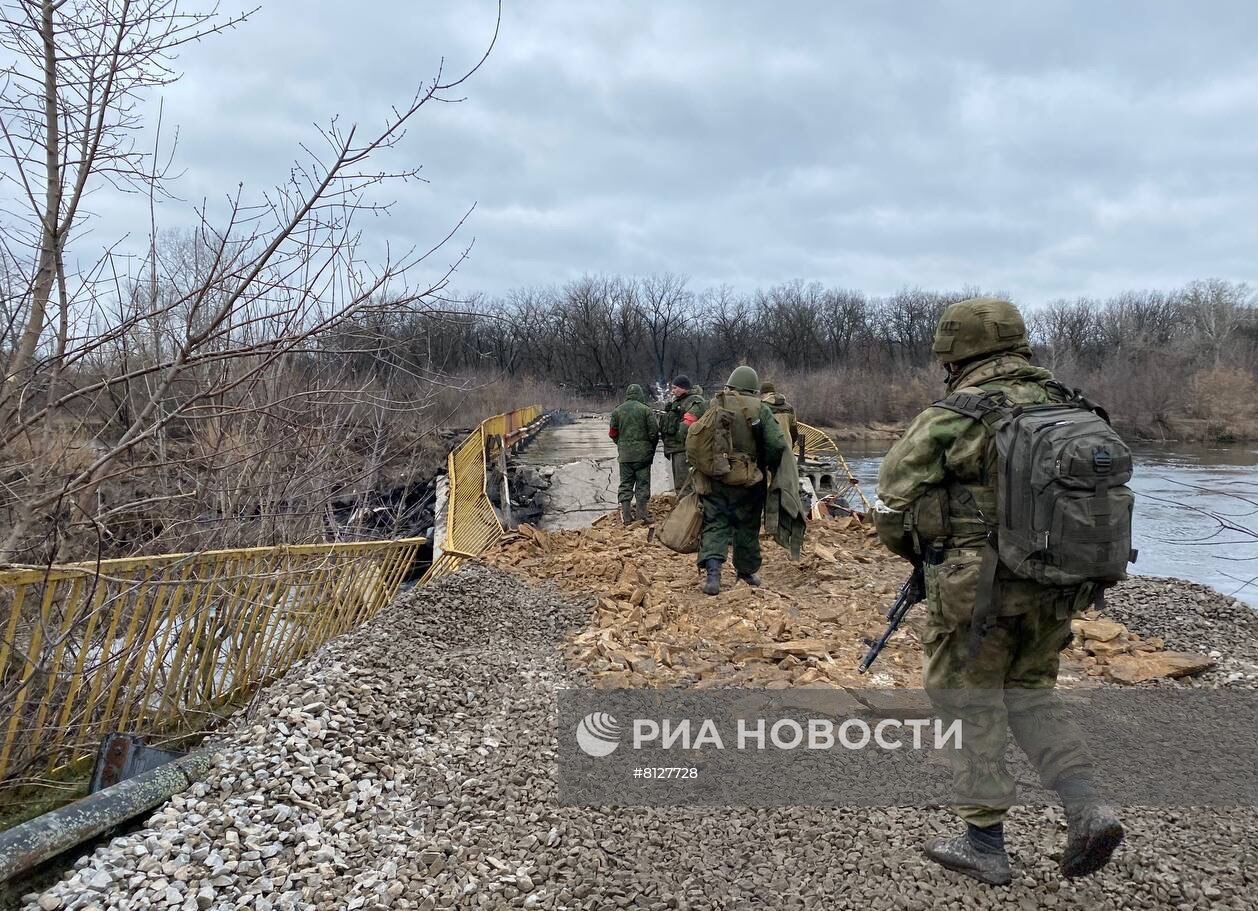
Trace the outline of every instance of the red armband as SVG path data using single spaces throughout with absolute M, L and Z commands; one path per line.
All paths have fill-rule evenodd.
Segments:
M 683 415 L 683 422 L 688 426 L 694 424 L 698 420 L 692 413 L 688 412 Z
M 609 428 L 608 435 L 612 440 L 616 439 L 618 435 L 618 430 L 615 427 Z

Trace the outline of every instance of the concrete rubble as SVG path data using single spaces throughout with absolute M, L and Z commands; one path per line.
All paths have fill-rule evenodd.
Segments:
M 653 530 L 640 524 L 624 528 L 614 516 L 604 516 L 591 528 L 550 532 L 523 526 L 485 561 L 571 592 L 596 595 L 594 618 L 589 628 L 575 636 L 569 650 L 569 659 L 591 673 L 599 686 L 760 686 L 770 688 L 814 686 L 916 686 L 921 676 L 921 606 L 893 638 L 867 677 L 855 672 L 867 638 L 878 634 L 885 624 L 884 614 L 901 585 L 908 566 L 879 545 L 871 527 L 854 517 L 811 522 L 801 561 L 793 562 L 774 542 L 763 541 L 765 587 L 757 590 L 738 584 L 727 562 L 722 594 L 714 599 L 700 593 L 694 557 L 675 554 L 653 540 Z M 1121 624 L 1090 612 L 1076 624 L 1076 640 L 1063 656 L 1067 681 L 1096 679 L 1126 684 L 1198 674 L 1216 664 L 1207 654 L 1166 650 L 1164 639 L 1141 637 Z M 663 498 L 652 505 L 657 520 L 664 517 L 670 504 Z

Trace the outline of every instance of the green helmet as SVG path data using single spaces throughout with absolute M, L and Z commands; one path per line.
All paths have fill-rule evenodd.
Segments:
M 765 394 L 776 393 L 775 385 L 769 381 L 763 381 L 760 386 L 760 390 L 761 394 Z
M 741 392 L 749 394 L 759 394 L 760 383 L 759 378 L 755 370 L 749 366 L 742 365 L 735 368 L 727 381 L 726 386 Z
M 979 356 L 1004 352 L 1017 352 L 1030 355 L 1026 325 L 1020 313 L 1012 303 L 994 298 L 974 298 L 951 304 L 945 310 L 935 334 L 933 351 L 945 365 L 972 360 Z

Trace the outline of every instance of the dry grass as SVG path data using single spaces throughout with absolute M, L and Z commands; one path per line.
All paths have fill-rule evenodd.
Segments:
M 773 381 L 778 389 L 795 408 L 799 419 L 818 426 L 836 427 L 907 421 L 928 404 L 942 395 L 944 386 L 941 372 L 915 368 L 897 370 L 842 366 L 829 370 L 802 371 L 770 367 L 762 371 L 762 377 Z

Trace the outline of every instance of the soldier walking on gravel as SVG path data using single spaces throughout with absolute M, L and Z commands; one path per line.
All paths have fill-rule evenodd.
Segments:
M 1008 884 L 1012 877 L 1004 843 L 1003 820 L 1016 795 L 1003 759 L 1009 730 L 1036 767 L 1046 787 L 1057 790 L 1065 808 L 1069 832 L 1061 866 L 1067 877 L 1093 874 L 1107 863 L 1125 834 L 1114 810 L 1101 804 L 1093 784 L 1093 768 L 1078 729 L 1065 718 L 1055 692 L 1061 650 L 1071 642 L 1071 618 L 1087 607 L 1112 577 L 1079 583 L 1077 579 L 1122 573 L 1129 559 L 1130 503 L 1123 470 L 1130 476 L 1130 454 L 1109 428 L 1102 411 L 1054 380 L 1050 372 L 1032 365 L 1024 319 L 1010 302 L 983 298 L 954 303 L 943 313 L 933 348 L 947 370 L 949 397 L 920 413 L 882 463 L 875 516 L 880 538 L 891 550 L 925 569 L 927 610 L 923 635 L 924 684 L 940 718 L 962 721 L 962 748 L 952 756 L 956 812 L 967 825 L 965 834 L 926 843 L 925 853 L 942 866 L 994 885 Z M 1045 494 L 1029 482 L 997 495 L 996 474 L 1017 470 L 1010 449 L 995 444 L 998 429 L 1003 443 L 1029 419 L 1041 421 L 1036 439 L 1047 443 L 1064 424 L 1072 427 L 1073 457 L 1056 457 L 1056 470 L 1092 476 L 1096 491 L 1073 487 L 1071 495 L 1092 497 L 1078 509 L 1082 528 L 1053 543 L 1062 553 L 1049 560 L 1050 534 L 1041 533 L 1028 557 L 1010 564 L 1005 554 L 1018 537 L 1006 522 L 1006 501 Z M 1049 564 L 1040 578 L 1028 578 L 1028 566 L 1041 557 Z M 1086 567 L 1077 578 L 1064 573 L 1074 559 Z
M 750 366 L 739 366 L 732 372 L 723 391 L 712 398 L 703 417 L 691 426 L 687 439 L 687 451 L 693 470 L 692 481 L 703 502 L 703 527 L 698 563 L 706 571 L 705 594 L 719 594 L 721 569 L 732 544 L 734 565 L 739 579 L 756 588 L 762 583 L 758 574 L 762 562 L 759 535 L 765 505 L 767 473 L 776 469 L 789 446 L 769 407 L 759 399 L 759 378 Z
M 619 469 L 618 499 L 622 520 L 626 526 L 634 521 L 634 502 L 636 498 L 637 518 L 649 523 L 650 476 L 652 463 L 659 439 L 659 429 L 655 414 L 647 404 L 642 387 L 636 383 L 628 386 L 625 401 L 613 411 L 610 419 L 609 436 L 617 445 Z
M 666 407 L 661 423 L 661 435 L 665 457 L 670 463 L 674 491 L 680 495 L 690 473 L 685 451 L 686 435 L 689 427 L 703 415 L 705 406 L 702 396 L 696 393 L 690 379 L 684 375 L 678 375 L 672 382 L 671 390 L 673 398 Z

